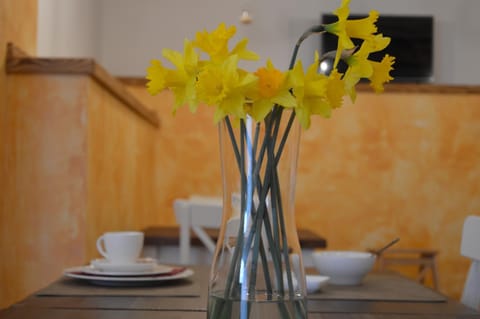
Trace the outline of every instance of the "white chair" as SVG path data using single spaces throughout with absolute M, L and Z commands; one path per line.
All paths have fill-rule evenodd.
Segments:
M 474 309 L 479 310 L 480 308 L 480 216 L 468 216 L 464 222 L 461 245 L 461 255 L 470 258 L 472 262 L 466 279 L 461 301 L 465 305 Z
M 188 199 L 178 199 L 173 202 L 174 210 L 177 222 L 180 226 L 179 250 L 180 258 L 180 263 L 185 264 L 191 263 L 191 238 L 190 233 L 192 229 L 211 254 L 215 252 L 216 243 L 206 232 L 204 228 L 219 228 L 222 220 L 222 199 L 215 197 L 192 196 Z

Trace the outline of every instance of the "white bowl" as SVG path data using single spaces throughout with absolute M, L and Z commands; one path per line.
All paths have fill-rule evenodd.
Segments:
M 306 275 L 306 279 L 307 293 L 313 293 L 318 291 L 323 287 L 328 284 L 329 278 L 328 276 L 316 275 Z
M 373 253 L 354 251 L 323 251 L 321 252 L 314 252 L 312 255 L 315 267 L 320 274 L 326 276 L 330 277 L 329 283 L 335 285 L 360 285 L 365 275 L 372 270 L 376 257 Z

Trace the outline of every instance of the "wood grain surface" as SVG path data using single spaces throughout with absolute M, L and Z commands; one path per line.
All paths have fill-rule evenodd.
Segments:
M 187 319 L 206 318 L 207 302 L 208 298 L 207 281 L 203 280 L 202 284 L 201 295 L 197 297 L 181 297 L 141 296 L 142 292 L 137 291 L 138 296 L 132 295 L 127 297 L 106 295 L 100 296 L 42 296 L 32 295 L 20 303 L 0 312 L 0 319 L 35 318 L 67 318 L 71 319 L 84 318 L 111 319 L 126 318 L 183 318 Z M 308 299 L 309 318 L 336 319 L 397 319 L 440 318 L 446 319 L 455 318 L 463 318 L 480 319 L 480 313 L 450 299 L 439 301 L 384 301 L 379 295 L 376 299 L 366 300 L 346 300 L 342 299 L 334 300 Z M 382 278 L 388 281 L 388 276 L 394 276 L 396 280 L 410 282 L 408 291 L 401 291 L 405 296 L 404 300 L 418 289 L 425 289 L 420 285 L 396 274 L 382 274 Z M 208 267 L 194 268 L 201 278 L 208 278 Z M 109 288 L 113 290 L 117 288 Z

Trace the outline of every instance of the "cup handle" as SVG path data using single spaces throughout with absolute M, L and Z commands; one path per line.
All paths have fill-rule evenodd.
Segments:
M 96 244 L 98 252 L 104 257 L 108 259 L 108 255 L 107 255 L 106 251 L 105 251 L 102 243 L 104 242 L 104 234 L 97 239 Z

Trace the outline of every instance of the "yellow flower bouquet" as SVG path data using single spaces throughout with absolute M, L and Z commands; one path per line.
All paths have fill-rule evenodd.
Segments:
M 329 118 L 333 110 L 341 106 L 346 95 L 354 102 L 356 95 L 355 86 L 362 79 L 368 79 L 374 91 L 382 93 L 384 84 L 390 81 L 394 57 L 387 55 L 380 61 L 368 60 L 370 53 L 385 50 L 391 39 L 377 32 L 376 21 L 379 13 L 372 11 L 363 19 L 349 20 L 349 0 L 343 0 L 341 6 L 334 12 L 339 19 L 331 24 L 314 26 L 301 35 L 294 49 L 288 71 L 278 70 L 270 60 L 255 72 L 250 72 L 238 66 L 240 60 L 258 60 L 259 56 L 247 48 L 248 39 L 243 39 L 230 49 L 229 42 L 236 33 L 235 27 L 221 24 L 213 32 L 199 31 L 193 40 L 185 40 L 183 52 L 164 49 L 163 56 L 175 67 L 167 68 L 158 60 L 153 60 L 147 72 L 149 94 L 156 94 L 165 89 L 171 90 L 176 98 L 173 113 L 186 104 L 193 113 L 201 105 L 214 108 L 214 122 L 219 124 L 224 194 L 223 198 L 224 210 L 222 225 L 212 266 L 209 288 L 208 318 L 255 318 L 259 317 L 306 318 L 306 286 L 300 247 L 294 221 L 294 198 L 295 178 L 300 131 L 310 127 L 312 114 Z M 316 51 L 313 62 L 305 71 L 301 61 L 296 59 L 300 44 L 311 34 L 331 33 L 338 36 L 338 49 L 320 56 Z M 320 63 L 327 58 L 334 59 L 332 71 L 328 74 L 318 73 Z M 347 66 L 346 72 L 340 72 L 338 68 L 339 62 Z M 351 39 L 357 39 L 362 42 L 357 45 Z

